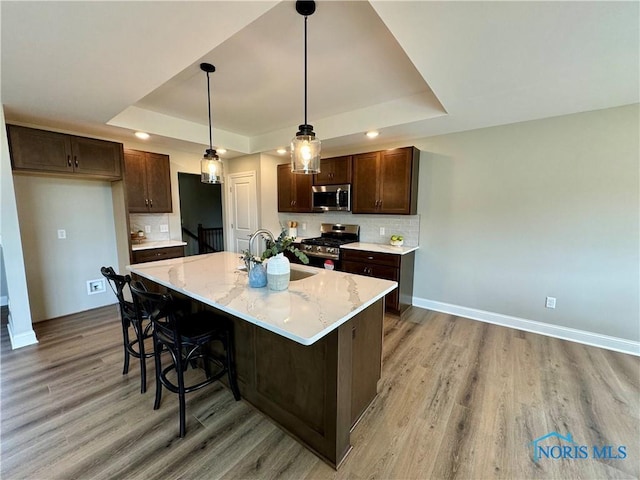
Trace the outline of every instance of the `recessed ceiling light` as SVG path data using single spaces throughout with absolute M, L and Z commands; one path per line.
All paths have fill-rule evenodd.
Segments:
M 223 148 L 218 148 L 216 153 L 223 154 L 227 153 L 227 150 Z
M 379 132 L 377 131 L 372 131 L 374 130 L 366 132 L 366 136 L 369 138 L 374 138 L 378 136 L 379 134 Z
M 150 136 L 148 133 L 139 131 L 134 133 L 137 138 L 145 140 L 149 138 Z
M 277 148 L 277 153 L 281 155 L 283 155 L 287 153 L 287 150 L 284 148 L 279 148 L 278 150 Z

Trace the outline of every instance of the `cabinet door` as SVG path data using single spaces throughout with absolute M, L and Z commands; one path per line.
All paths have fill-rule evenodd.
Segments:
M 372 152 L 353 156 L 353 176 L 352 199 L 352 213 L 378 213 L 378 207 L 379 159 L 380 155 L 379 152 Z
M 338 157 L 323 159 L 321 161 L 321 173 L 314 175 L 314 185 L 348 184 L 351 183 L 352 177 L 352 156 L 344 156 L 342 157 Z
M 12 125 L 7 125 L 13 169 L 19 170 L 46 171 L 73 173 L 73 168 L 70 139 L 68 135 Z
M 146 153 L 146 169 L 147 191 L 149 208 L 149 212 L 154 213 L 168 213 L 172 212 L 172 206 L 170 172 L 170 161 L 169 156 L 155 153 Z
M 380 157 L 379 212 L 391 214 L 409 214 L 411 209 L 412 150 L 413 149 L 398 149 L 382 152 Z
M 125 150 L 124 154 L 125 172 L 125 182 L 127 194 L 128 207 L 129 213 L 146 213 L 149 211 L 148 206 L 148 200 L 146 182 L 146 166 L 145 153 L 140 151 L 130 150 Z
M 311 190 L 313 179 L 313 175 L 301 174 L 291 174 L 294 178 L 295 189 L 294 200 L 294 206 L 293 211 L 298 212 L 312 212 L 312 203 Z
M 277 178 L 278 200 L 278 212 L 290 212 L 294 211 L 293 198 L 294 198 L 295 186 L 293 182 L 293 175 L 291 172 L 289 164 L 277 165 Z
M 117 143 L 100 140 L 74 136 L 70 137 L 71 142 L 72 160 L 75 172 L 89 176 L 106 177 L 117 179 L 121 178 L 122 149 L 122 145 Z

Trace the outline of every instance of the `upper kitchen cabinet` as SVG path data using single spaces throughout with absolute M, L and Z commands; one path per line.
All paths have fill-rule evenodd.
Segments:
M 419 152 L 414 146 L 396 149 L 353 155 L 352 213 L 407 214 L 413 215 L 417 213 L 417 203 Z
M 172 213 L 172 206 L 170 172 L 170 160 L 168 155 L 127 149 L 124 151 L 125 173 L 125 181 L 127 193 L 128 209 L 130 213 Z
M 312 212 L 311 197 L 311 191 L 313 176 L 304 174 L 295 174 L 291 172 L 290 164 L 282 164 L 277 166 L 278 212 Z
M 119 180 L 122 176 L 122 167 L 123 149 L 122 144 L 113 142 L 24 127 L 12 125 L 7 125 L 12 165 L 15 171 L 55 173 L 109 180 Z
M 352 156 L 341 156 L 343 157 L 325 158 L 321 159 L 320 173 L 314 175 L 314 185 L 331 185 L 350 184 L 352 181 Z

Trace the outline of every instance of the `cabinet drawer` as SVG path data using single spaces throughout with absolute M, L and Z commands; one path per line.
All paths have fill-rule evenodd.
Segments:
M 399 271 L 397 268 L 385 266 L 368 264 L 361 262 L 342 261 L 342 270 L 348 273 L 352 273 L 362 275 L 388 280 L 395 281 L 399 281 Z
M 184 247 L 180 246 L 176 246 L 174 247 L 158 248 L 133 251 L 132 259 L 133 263 L 142 263 L 159 260 L 182 257 L 184 256 Z
M 362 262 L 368 264 L 374 264 L 391 266 L 396 268 L 400 268 L 400 255 L 367 251 L 347 249 L 341 249 L 341 259 L 347 261 Z

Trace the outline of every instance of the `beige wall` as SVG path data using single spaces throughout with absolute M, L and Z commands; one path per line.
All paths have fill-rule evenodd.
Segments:
M 420 298 L 638 341 L 640 337 L 639 300 L 639 109 L 635 105 L 429 138 L 415 143 L 421 151 L 419 211 L 422 218 L 414 295 Z M 557 297 L 557 309 L 545 309 L 545 296 Z

